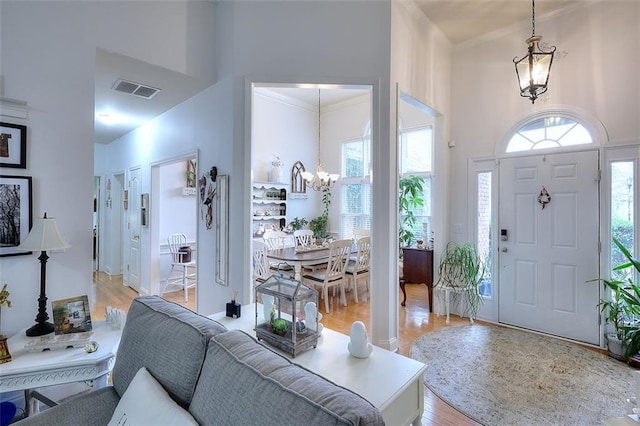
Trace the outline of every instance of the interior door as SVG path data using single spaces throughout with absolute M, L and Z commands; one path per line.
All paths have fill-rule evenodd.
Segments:
M 500 196 L 499 219 L 501 235 L 506 232 L 506 241 L 500 236 L 500 257 L 499 322 L 593 344 L 599 344 L 599 313 L 596 305 L 599 299 L 599 286 L 585 281 L 599 277 L 598 229 L 599 225 L 599 155 L 597 151 L 580 152 L 505 159 L 500 162 Z
M 140 178 L 141 172 L 139 168 L 130 170 L 128 186 L 128 190 L 126 193 L 124 202 L 128 213 L 128 231 L 129 243 L 127 271 L 128 279 L 128 285 L 140 293 L 141 288 L 140 273 L 141 258 L 140 249 L 141 224 L 140 217 Z

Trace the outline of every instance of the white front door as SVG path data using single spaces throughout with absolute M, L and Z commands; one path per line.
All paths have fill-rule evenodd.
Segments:
M 137 168 L 130 170 L 128 186 L 128 193 L 125 202 L 127 202 L 129 242 L 127 273 L 128 277 L 128 285 L 139 292 L 141 288 L 140 279 L 140 267 L 141 263 L 140 246 L 141 227 L 140 216 L 140 180 L 141 170 Z
M 506 231 L 506 241 L 499 241 L 500 270 L 499 293 L 499 322 L 593 344 L 599 344 L 599 284 L 584 282 L 599 277 L 599 204 L 598 151 L 579 152 L 505 159 L 500 161 L 499 236 Z M 549 203 L 544 204 L 546 190 Z

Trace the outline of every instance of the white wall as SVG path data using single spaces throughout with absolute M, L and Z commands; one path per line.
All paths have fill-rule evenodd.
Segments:
M 27 170 L 3 169 L 2 174 L 33 176 L 33 217 L 41 216 L 45 211 L 56 218 L 60 232 L 73 246 L 64 253 L 54 253 L 47 265 L 47 290 L 49 313 L 51 300 L 86 294 L 92 297 L 92 182 L 94 174 L 93 117 L 94 77 L 96 46 L 112 50 L 181 72 L 213 80 L 210 21 L 214 4 L 206 2 L 132 2 L 2 1 L 0 5 L 0 49 L 2 56 L 0 63 L 0 91 L 5 97 L 26 101 L 29 107 L 28 119 L 21 123 L 28 126 Z M 2 310 L 3 333 L 10 335 L 32 324 L 36 313 L 40 278 L 38 262 L 34 255 L 0 258 L 0 282 L 8 284 L 13 308 Z
M 302 102 L 282 96 L 258 87 L 254 92 L 252 120 L 252 171 L 254 180 L 263 181 L 269 181 L 271 169 L 271 163 L 277 155 L 283 163 L 283 183 L 291 183 L 291 168 L 296 161 L 301 161 L 309 171 L 314 171 L 317 161 L 317 110 Z M 307 190 L 308 198 L 304 199 L 289 199 L 287 206 L 287 221 L 290 222 L 295 217 L 313 217 L 321 207 L 319 197 L 311 190 Z M 287 190 L 290 195 L 290 185 Z
M 452 139 L 456 141 L 456 147 L 451 150 L 451 188 L 466 189 L 468 158 L 498 155 L 508 130 L 519 121 L 532 113 L 559 108 L 566 108 L 602 122 L 608 133 L 609 141 L 597 141 L 609 144 L 640 142 L 640 81 L 637 77 L 640 61 L 636 53 L 640 48 L 640 3 L 624 1 L 586 2 L 566 13 L 546 19 L 536 18 L 536 32 L 544 37 L 543 41 L 558 47 L 553 64 L 547 93 L 533 104 L 519 95 L 514 66 L 511 60 L 514 56 L 522 57 L 526 52 L 525 39 L 531 34 L 530 22 L 524 24 L 516 31 L 499 37 L 456 49 L 453 56 L 453 76 L 452 101 L 455 120 L 452 124 Z M 466 190 L 452 191 L 450 211 L 453 223 L 463 224 L 463 231 L 458 234 L 449 231 L 450 239 L 459 241 L 470 239 Z
M 197 225 L 196 220 L 197 196 L 193 195 L 183 195 L 182 190 L 186 185 L 186 177 L 187 165 L 185 160 L 170 164 L 159 166 L 160 182 L 159 192 L 160 198 L 160 211 L 158 212 L 159 220 L 159 237 L 162 244 L 167 244 L 167 238 L 170 234 L 181 233 L 186 235 L 187 241 L 192 242 L 196 241 Z

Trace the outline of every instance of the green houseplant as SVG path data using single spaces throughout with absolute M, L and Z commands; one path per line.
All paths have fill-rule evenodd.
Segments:
M 408 177 L 404 177 L 399 180 L 399 208 L 401 220 L 399 235 L 400 247 L 410 247 L 415 237 L 413 230 L 417 222 L 413 209 L 421 208 L 424 204 L 423 197 L 423 188 L 424 178 L 413 175 Z
M 329 237 L 328 229 L 329 213 L 329 206 L 331 203 L 331 193 L 330 188 L 324 187 L 322 190 L 322 202 L 324 207 L 323 212 L 321 215 L 309 221 L 309 229 L 314 232 L 314 237 L 318 239 L 325 239 Z
M 445 288 L 449 287 L 453 289 L 454 302 L 461 295 L 465 297 L 466 303 L 465 315 L 472 320 L 477 316 L 477 313 L 484 300 L 478 291 L 478 287 L 485 277 L 486 265 L 480 257 L 475 245 L 469 242 L 460 244 L 449 242 L 442 254 L 439 266 L 439 276 L 438 281 L 434 284 L 434 288 L 438 287 Z
M 640 274 L 640 261 L 631 255 L 630 251 L 614 236 L 613 243 L 623 255 L 625 260 L 621 264 L 614 267 L 611 272 L 619 278 L 604 279 L 602 278 L 590 281 L 600 281 L 606 289 L 612 290 L 610 297 L 601 298 L 598 305 L 602 312 L 606 312 L 606 320 L 614 327 L 614 332 L 606 335 L 610 354 L 612 357 L 624 360 L 637 353 L 640 349 L 640 325 L 638 321 L 640 317 L 640 287 L 633 281 L 634 271 Z
M 323 214 L 313 219 L 309 222 L 309 229 L 313 231 L 315 238 L 320 239 L 325 239 L 328 235 L 328 215 Z
M 309 222 L 306 218 L 301 218 L 295 217 L 290 223 L 291 227 L 294 231 L 303 229 Z

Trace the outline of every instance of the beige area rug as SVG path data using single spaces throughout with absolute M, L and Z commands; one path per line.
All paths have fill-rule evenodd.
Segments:
M 633 369 L 607 356 L 561 340 L 503 327 L 474 325 L 445 328 L 422 336 L 411 345 L 410 357 L 428 365 L 424 378 L 426 386 L 447 403 L 474 420 L 485 425 L 602 425 L 605 419 L 625 415 L 625 399 L 634 395 L 635 387 L 632 375 Z

